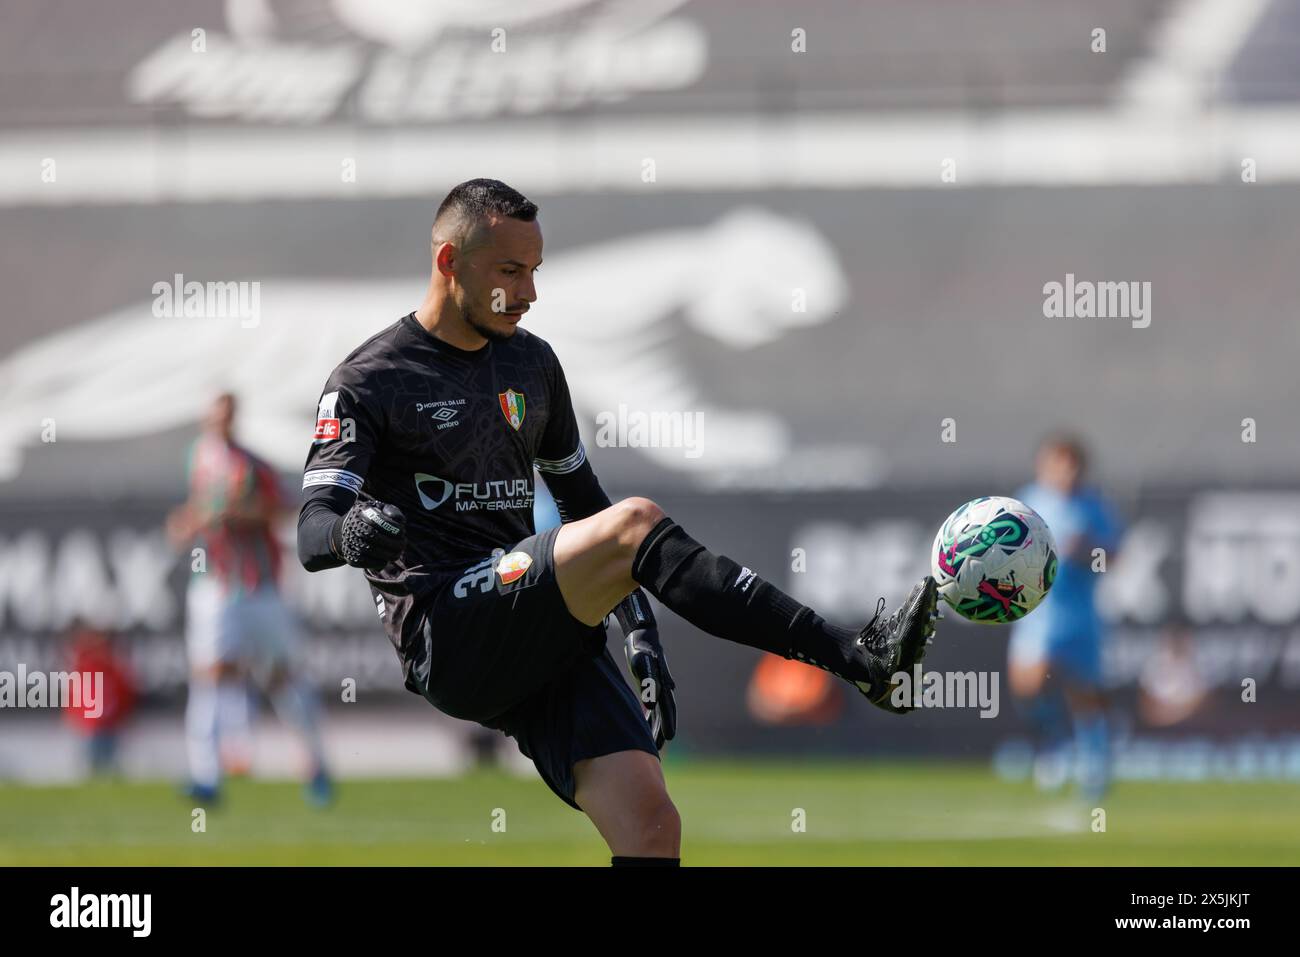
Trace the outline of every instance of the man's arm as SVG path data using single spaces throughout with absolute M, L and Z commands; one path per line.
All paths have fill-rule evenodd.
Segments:
M 298 558 L 307 571 L 313 572 L 346 564 L 337 551 L 336 542 L 339 524 L 355 502 L 356 494 L 334 487 L 325 487 L 310 490 L 299 514 L 297 529 Z
M 297 538 L 299 560 L 308 571 L 317 571 L 345 564 L 377 569 L 400 556 L 405 536 L 404 519 L 397 507 L 363 499 L 360 493 L 382 431 L 383 417 L 373 403 L 364 401 L 362 390 L 336 381 L 340 372 L 336 370 L 321 397 L 312 447 L 305 463 L 303 482 L 304 501 L 299 514 Z
M 256 456 L 250 456 L 249 479 L 250 484 L 247 495 L 241 494 L 230 501 L 213 516 L 213 522 L 241 528 L 271 528 L 286 509 L 288 504 L 274 468 Z
M 1104 548 L 1109 562 L 1116 560 L 1123 532 L 1123 524 L 1116 510 L 1109 500 L 1104 497 L 1099 490 L 1093 490 L 1093 516 L 1095 547 Z M 1091 561 L 1091 549 L 1083 561 Z
M 368 569 L 379 569 L 400 558 L 405 544 L 405 517 L 396 506 L 358 497 L 348 506 L 320 495 L 305 505 L 299 519 L 298 544 L 300 561 L 308 571 L 316 571 L 345 564 Z
M 584 457 L 581 464 L 569 471 L 551 471 L 552 465 L 539 459 L 535 463 L 554 499 L 562 521 L 566 523 L 595 515 L 612 504 L 599 482 L 589 462 L 585 460 L 585 451 L 578 445 Z
M 552 352 L 550 414 L 534 464 L 543 477 L 555 500 L 562 522 L 575 521 L 598 513 L 612 504 L 599 482 L 587 457 L 579 432 L 568 386 L 562 367 Z
M 228 503 L 216 511 L 193 499 L 172 510 L 167 519 L 167 531 L 174 544 L 183 544 L 201 533 L 224 527 L 239 529 L 259 528 L 272 524 L 283 509 L 278 501 L 258 496 L 251 501 Z
M 188 491 L 186 501 L 170 510 L 166 518 L 165 527 L 166 534 L 173 547 L 180 548 L 186 546 L 203 528 L 206 518 L 200 503 L 195 473 L 197 446 L 197 442 L 190 445 L 186 458 L 186 482 Z

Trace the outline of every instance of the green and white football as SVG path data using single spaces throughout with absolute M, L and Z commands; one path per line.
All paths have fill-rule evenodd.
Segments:
M 937 583 L 940 596 L 959 614 L 971 621 L 988 624 L 1003 624 L 1018 621 L 1038 606 L 1051 588 L 1057 569 L 1056 547 L 1050 529 L 1038 514 L 1016 499 L 988 495 L 965 503 L 950 515 L 936 534 L 931 557 L 932 573 Z

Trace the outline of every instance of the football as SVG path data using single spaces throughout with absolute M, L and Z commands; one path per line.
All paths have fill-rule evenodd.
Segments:
M 976 623 L 1003 624 L 1018 621 L 1037 607 L 1052 586 L 1057 568 L 1056 548 L 1050 529 L 1038 514 L 1018 500 L 1006 497 L 986 496 L 965 503 L 950 515 L 936 534 L 931 556 L 932 574 L 938 585 L 939 594 L 958 614 Z

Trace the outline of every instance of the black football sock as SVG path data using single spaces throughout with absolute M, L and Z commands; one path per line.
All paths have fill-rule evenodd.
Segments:
M 680 857 L 649 857 L 627 856 L 611 856 L 611 866 L 659 866 L 680 867 Z
M 669 608 L 708 634 L 789 658 L 795 657 L 839 673 L 855 674 L 862 669 L 851 649 L 858 633 L 829 624 L 810 609 L 728 557 L 712 553 L 667 516 L 656 525 L 639 546 L 632 567 L 632 577 Z

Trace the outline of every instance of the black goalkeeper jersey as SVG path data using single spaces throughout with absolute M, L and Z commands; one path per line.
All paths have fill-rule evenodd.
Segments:
M 345 359 L 330 376 L 320 398 L 314 439 L 305 465 L 303 483 L 305 498 L 336 486 L 399 507 L 407 519 L 407 541 L 402 559 L 378 571 L 366 571 L 390 640 L 401 650 L 403 624 L 414 601 L 500 548 L 505 549 L 533 533 L 534 466 L 545 475 L 564 476 L 582 469 L 586 460 L 564 374 L 549 344 L 520 327 L 510 339 L 492 341 L 477 351 L 462 350 L 431 335 L 411 313 L 369 339 Z

